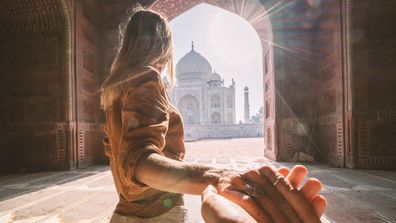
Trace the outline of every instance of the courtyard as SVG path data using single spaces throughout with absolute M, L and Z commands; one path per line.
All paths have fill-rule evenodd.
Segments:
M 61 222 L 65 223 L 72 222 L 108 222 L 117 201 L 117 195 L 108 166 L 92 166 L 78 171 L 58 171 L 8 175 L 0 176 L 0 222 Z M 357 170 L 337 168 L 332 168 L 319 164 L 308 164 L 309 176 L 319 178 L 325 185 L 322 194 L 328 199 L 329 204 L 322 222 L 341 222 L 345 223 L 364 222 L 396 222 L 396 172 L 369 170 Z M 229 139 L 209 140 L 186 143 L 186 162 L 207 163 L 241 170 L 258 167 L 264 164 L 282 165 L 290 167 L 295 164 L 274 162 L 264 157 L 264 142 L 262 138 L 248 138 L 244 139 Z M 184 200 L 189 211 L 189 222 L 194 223 L 203 222 L 200 213 L 200 197 L 187 195 Z

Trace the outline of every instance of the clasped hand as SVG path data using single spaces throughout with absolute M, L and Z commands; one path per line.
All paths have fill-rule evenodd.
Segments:
M 222 173 L 217 187 L 209 186 L 204 192 L 202 198 L 203 202 L 202 207 L 202 214 L 206 222 L 228 222 L 232 223 L 243 222 L 275 223 L 282 222 L 313 222 L 311 223 L 321 222 L 320 217 L 323 213 L 327 205 L 327 201 L 323 196 L 318 194 L 323 186 L 318 179 L 309 178 L 301 188 L 299 188 L 307 174 L 307 170 L 304 166 L 298 165 L 290 170 L 286 168 L 275 169 L 273 166 L 264 166 L 258 169 L 248 171 L 243 173 L 239 173 L 231 171 L 226 171 Z

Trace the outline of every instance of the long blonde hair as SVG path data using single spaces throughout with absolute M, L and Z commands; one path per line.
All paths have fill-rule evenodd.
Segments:
M 107 109 L 113 102 L 117 98 L 121 95 L 125 87 L 125 83 L 130 79 L 139 74 L 137 71 L 147 67 L 152 67 L 156 68 L 167 64 L 168 81 L 172 86 L 174 82 L 173 49 L 172 37 L 170 29 L 165 18 L 152 10 L 140 8 L 133 13 L 125 27 L 121 30 L 119 50 L 111 67 L 109 75 L 102 85 L 101 104 L 104 109 Z

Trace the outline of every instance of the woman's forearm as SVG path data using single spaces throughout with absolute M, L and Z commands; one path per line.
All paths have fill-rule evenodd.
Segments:
M 185 163 L 170 159 L 154 153 L 142 157 L 137 164 L 135 171 L 135 177 L 141 182 L 151 187 L 161 190 L 171 192 L 193 194 L 200 195 L 209 184 L 217 185 L 220 175 L 223 170 L 209 166 L 198 164 Z

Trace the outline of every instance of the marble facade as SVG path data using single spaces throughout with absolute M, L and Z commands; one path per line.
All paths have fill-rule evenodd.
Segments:
M 244 124 L 236 124 L 235 103 L 235 82 L 233 79 L 230 86 L 226 87 L 221 75 L 212 70 L 212 66 L 207 59 L 194 49 L 194 46 L 192 42 L 192 49 L 176 63 L 176 85 L 167 89 L 172 102 L 177 108 L 181 114 L 184 122 L 185 136 L 185 140 L 196 140 L 210 138 L 228 138 L 251 137 L 263 137 L 264 127 L 262 123 L 258 124 L 250 124 L 249 120 L 245 120 Z M 168 79 L 163 77 L 165 84 L 169 87 Z M 248 100 L 248 92 L 243 92 L 247 94 L 244 100 Z

